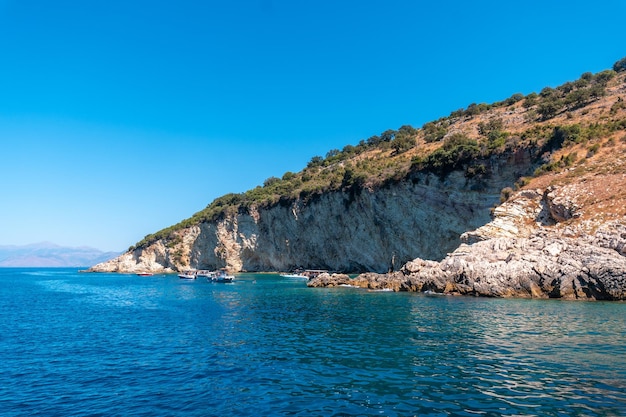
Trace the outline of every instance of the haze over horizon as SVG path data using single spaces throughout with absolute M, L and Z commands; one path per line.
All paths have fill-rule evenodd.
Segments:
M 582 73 L 602 71 L 626 55 L 623 21 L 626 2 L 613 0 L 591 8 L 588 2 L 441 2 L 429 5 L 411 1 L 367 2 L 357 1 L 304 3 L 273 0 L 234 2 L 124 2 L 117 0 L 89 4 L 75 0 L 57 2 L 0 0 L 0 91 L 0 137 L 4 146 L 0 168 L 2 203 L 0 211 L 0 245 L 22 245 L 46 241 L 69 247 L 89 246 L 104 251 L 123 251 L 147 235 L 189 217 L 223 194 L 250 190 L 269 177 L 303 169 L 312 157 L 406 124 L 416 127 L 473 103 L 500 101 L 516 93 L 526 94 L 579 78 Z
M 87 267 L 111 259 L 119 254 L 115 252 L 103 252 L 97 249 L 85 246 L 77 247 L 65 247 L 49 242 L 41 242 L 32 244 L 16 246 L 17 245 L 0 245 L 0 268 L 11 267 Z

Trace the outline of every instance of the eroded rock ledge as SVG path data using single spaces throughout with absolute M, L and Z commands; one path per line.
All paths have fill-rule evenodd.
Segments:
M 438 293 L 495 297 L 551 298 L 602 300 L 626 300 L 626 224 L 625 220 L 581 222 L 569 224 L 557 223 L 565 218 L 576 218 L 574 206 L 557 190 L 551 190 L 521 193 L 516 199 L 499 207 L 492 222 L 462 237 L 471 244 L 464 243 L 440 262 L 416 259 L 407 263 L 397 272 L 385 274 L 366 273 L 352 279 L 344 275 L 323 275 L 307 283 L 311 287 L 349 285 L 371 289 L 387 289 L 395 291 L 430 291 Z M 568 212 L 561 210 L 562 206 L 568 207 Z
M 394 291 L 431 291 L 439 293 L 499 297 L 556 298 L 610 300 L 626 300 L 626 258 L 613 249 L 603 248 L 573 239 L 551 239 L 537 236 L 532 238 L 499 238 L 462 246 L 440 262 L 417 259 L 408 263 L 398 272 L 387 274 L 366 273 L 352 279 L 344 275 L 322 275 L 307 284 L 312 287 L 323 286 L 351 285 L 371 289 L 390 289 Z

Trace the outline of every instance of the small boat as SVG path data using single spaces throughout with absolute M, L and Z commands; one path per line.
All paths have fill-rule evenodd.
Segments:
M 308 279 L 308 277 L 304 275 L 297 273 L 293 273 L 291 274 L 280 274 L 281 277 L 288 278 L 307 279 Z
M 139 276 L 151 276 L 154 274 L 151 272 L 137 272 L 136 275 Z
M 234 281 L 235 277 L 232 275 L 227 274 L 225 270 L 222 270 L 215 272 L 214 278 L 213 276 L 211 280 L 212 282 L 223 283 L 229 283 Z
M 308 279 L 312 279 L 324 273 L 329 273 L 329 271 L 327 270 L 315 269 L 317 270 L 310 269 L 309 270 L 305 270 L 302 274 L 308 278 Z
M 178 276 L 180 279 L 191 280 L 196 279 L 196 275 L 197 271 L 193 270 L 188 270 L 186 271 L 181 272 L 183 273 L 178 274 Z
M 304 273 L 306 272 L 302 269 L 298 268 L 289 273 L 280 274 L 280 276 L 286 278 L 305 279 L 309 279 L 309 276 Z
M 326 270 L 296 270 L 292 273 L 286 274 L 280 274 L 282 277 L 289 278 L 307 279 L 309 280 L 314 278 L 323 273 L 328 273 L 328 271 Z
M 206 270 L 198 270 L 196 274 L 197 277 L 204 277 L 208 279 L 210 281 L 215 277 L 216 273 L 212 271 Z

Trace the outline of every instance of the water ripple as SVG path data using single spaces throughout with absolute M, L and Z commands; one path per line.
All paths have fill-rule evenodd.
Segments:
M 110 274 L 81 275 L 70 272 L 49 274 L 46 270 L 27 274 L 0 272 L 0 408 L 7 416 L 56 415 L 203 416 L 207 415 L 360 416 L 518 416 L 626 416 L 626 303 L 577 303 L 522 300 L 496 300 L 365 292 L 353 289 L 307 289 L 301 281 L 286 281 L 272 275 L 243 275 L 234 285 L 224 286 L 204 282 L 182 283 L 175 277 L 141 278 Z

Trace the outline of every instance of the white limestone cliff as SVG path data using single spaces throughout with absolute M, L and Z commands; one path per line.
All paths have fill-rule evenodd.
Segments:
M 329 192 L 307 200 L 295 200 L 288 204 L 278 204 L 269 208 L 254 208 L 248 213 L 227 216 L 216 222 L 204 223 L 176 232 L 179 237 L 167 242 L 160 240 L 146 247 L 138 248 L 115 259 L 92 267 L 92 271 L 132 272 L 142 270 L 170 272 L 190 268 L 209 269 L 225 267 L 232 271 L 283 271 L 298 267 L 347 271 L 366 271 L 385 272 L 398 269 L 404 264 L 417 256 L 430 259 L 440 259 L 458 246 L 460 235 L 469 230 L 474 230 L 490 221 L 490 210 L 499 202 L 501 189 L 513 183 L 518 176 L 530 168 L 530 156 L 523 152 L 491 160 L 491 177 L 467 179 L 462 171 L 455 171 L 444 177 L 426 173 L 418 173 L 409 178 L 371 190 L 366 189 Z

